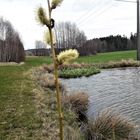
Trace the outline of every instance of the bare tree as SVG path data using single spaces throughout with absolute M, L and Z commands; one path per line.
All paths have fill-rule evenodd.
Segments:
M 47 47 L 45 43 L 41 41 L 37 40 L 35 42 L 35 49 L 32 49 L 33 54 L 36 56 L 49 56 L 50 52 L 50 49 L 47 49 Z
M 73 48 L 77 48 L 83 46 L 83 45 L 86 41 L 86 37 L 84 32 L 79 30 L 77 26 L 76 25 L 76 24 L 69 22 L 61 22 L 57 24 L 56 24 L 55 28 L 56 40 L 56 44 L 57 48 L 66 48 L 64 49 Z
M 18 63 L 25 60 L 25 54 L 24 50 L 23 43 L 22 43 L 20 38 L 18 32 L 15 31 L 10 22 L 5 20 L 2 18 L 0 18 L 0 62 L 18 62 Z
M 41 41 L 37 40 L 35 42 L 35 49 L 39 49 L 46 48 L 46 44 Z

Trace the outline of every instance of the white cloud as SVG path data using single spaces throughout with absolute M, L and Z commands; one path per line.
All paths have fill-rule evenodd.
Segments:
M 56 9 L 53 13 L 53 18 L 57 21 L 69 21 L 77 23 L 79 28 L 85 32 L 88 38 L 100 37 L 109 35 L 114 34 L 114 35 L 119 34 L 123 35 L 124 34 L 128 36 L 132 32 L 136 32 L 136 4 L 131 3 L 115 2 L 115 0 L 87 0 L 89 1 L 83 0 L 64 0 L 64 1 L 61 6 Z M 47 2 L 43 0 L 0 0 L 0 16 L 2 16 L 9 20 L 18 31 L 20 34 L 24 43 L 25 49 L 34 48 L 34 44 L 35 40 L 43 40 L 42 38 L 45 28 L 39 26 L 35 19 L 35 10 L 40 4 L 44 6 L 42 7 L 47 7 Z

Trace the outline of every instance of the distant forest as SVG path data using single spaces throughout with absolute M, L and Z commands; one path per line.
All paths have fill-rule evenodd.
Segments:
M 83 48 L 85 49 L 86 47 L 86 54 L 84 55 L 90 55 L 91 52 L 91 55 L 94 51 L 95 55 L 97 53 L 109 52 L 118 51 L 135 50 L 136 48 L 136 41 L 137 39 L 136 34 L 132 34 L 132 32 L 130 38 L 128 38 L 125 36 L 118 35 L 116 36 L 111 35 L 111 36 L 99 38 L 95 38 L 90 40 L 87 40 L 85 44 L 83 44 L 82 48 L 81 46 L 81 50 Z
M 59 53 L 61 51 L 72 48 L 78 50 L 81 56 L 91 55 L 99 53 L 109 52 L 118 51 L 135 50 L 136 48 L 136 34 L 132 34 L 132 32 L 130 38 L 128 38 L 125 36 L 118 35 L 114 36 L 113 35 L 106 37 L 99 38 L 95 38 L 90 40 L 84 40 L 82 44 L 74 45 L 67 45 L 65 48 L 62 40 L 61 45 L 59 41 L 59 45 L 58 47 L 56 43 L 56 52 Z M 40 42 L 40 46 L 38 45 L 39 43 L 38 43 L 35 49 L 30 50 L 33 56 L 34 55 L 40 56 L 49 55 L 51 51 L 50 49 L 45 49 L 45 45 L 42 45 L 42 47 Z M 66 41 L 63 42 L 66 43 Z M 59 47 L 62 46 L 64 47 Z

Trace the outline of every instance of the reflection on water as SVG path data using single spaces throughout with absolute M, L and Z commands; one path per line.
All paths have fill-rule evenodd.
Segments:
M 135 122 L 140 125 L 140 68 L 128 68 L 124 69 L 118 69 L 104 70 L 99 74 L 92 76 L 88 78 L 83 77 L 81 78 L 64 80 L 63 78 L 62 82 L 66 87 L 68 91 L 84 91 L 89 94 L 90 98 L 90 102 L 89 106 L 88 115 L 91 116 L 95 115 L 96 113 L 108 108 L 127 117 Z

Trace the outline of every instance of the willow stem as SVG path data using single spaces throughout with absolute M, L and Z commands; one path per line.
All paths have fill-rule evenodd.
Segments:
M 52 42 L 51 45 L 52 47 L 53 45 L 52 50 L 53 57 L 54 67 L 54 71 L 55 81 L 56 91 L 57 101 L 57 105 L 59 116 L 60 130 L 60 140 L 63 140 L 63 116 L 62 111 L 61 100 L 61 96 L 59 88 L 58 75 L 58 68 L 56 59 L 55 50 Z M 50 36 L 50 40 L 52 40 L 52 32 L 50 28 L 49 30 Z
M 53 42 L 53 38 L 51 26 L 49 29 L 50 38 L 52 53 L 54 68 L 55 85 L 56 89 L 57 104 L 57 106 L 59 117 L 59 123 L 60 129 L 59 127 L 60 131 L 60 140 L 63 140 L 64 139 L 63 130 L 63 116 L 61 102 L 61 94 L 59 88 L 58 73 L 58 65 L 57 63 L 55 50 Z M 51 11 L 50 2 L 51 1 L 47 0 L 48 1 L 49 15 L 49 19 L 51 23 Z
M 116 140 L 115 133 L 115 123 L 113 123 L 112 126 L 112 128 L 113 140 Z

